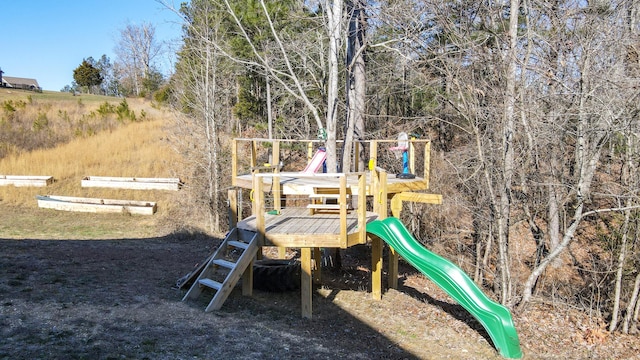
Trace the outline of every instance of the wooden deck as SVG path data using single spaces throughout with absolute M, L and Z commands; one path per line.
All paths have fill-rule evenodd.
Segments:
M 355 143 L 355 157 L 361 156 L 360 145 L 369 164 L 366 171 L 339 173 L 311 173 L 303 170 L 305 166 L 295 162 L 300 156 L 295 152 L 306 151 L 307 163 L 312 162 L 314 150 L 322 144 L 318 141 L 304 141 L 277 139 L 233 139 L 231 180 L 233 189 L 229 189 L 230 223 L 239 229 L 251 231 L 257 235 L 260 246 L 277 246 L 281 249 L 290 248 L 299 248 L 301 265 L 301 297 L 302 317 L 312 318 L 313 278 L 320 278 L 321 267 L 313 267 L 311 262 L 320 263 L 320 248 L 346 248 L 371 241 L 372 283 L 372 297 L 380 300 L 382 293 L 382 265 L 383 241 L 376 237 L 367 237 L 366 224 L 378 218 L 385 218 L 389 211 L 389 202 L 394 216 L 399 217 L 403 201 L 439 204 L 443 201 L 441 195 L 424 193 L 429 189 L 430 140 L 408 139 L 408 171 L 417 176 L 412 179 L 398 178 L 393 172 L 379 166 L 395 166 L 388 161 L 378 164 L 378 153 L 385 153 L 396 145 L 397 140 L 374 140 Z M 397 287 L 398 267 L 398 253 L 389 251 L 389 287 Z M 243 192 L 239 189 L 248 189 L 252 205 L 251 216 L 243 220 L 237 221 L 244 210 L 241 203 Z M 300 172 L 283 172 L 282 169 L 300 169 Z M 282 159 L 295 166 L 284 166 Z M 308 207 L 300 207 L 306 201 Z
M 266 246 L 296 247 L 341 247 L 340 214 L 334 211 L 320 212 L 311 215 L 309 209 L 303 208 L 286 208 L 281 210 L 279 215 L 265 213 L 265 232 L 264 237 Z M 351 211 L 347 216 L 347 222 L 348 244 L 353 244 L 359 236 L 358 219 L 356 211 Z M 251 216 L 237 223 L 238 229 L 257 231 L 256 216 Z M 376 219 L 378 214 L 368 211 L 365 218 L 367 223 Z

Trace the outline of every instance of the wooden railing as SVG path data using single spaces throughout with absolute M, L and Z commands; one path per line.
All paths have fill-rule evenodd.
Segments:
M 301 174 L 296 177 L 305 178 L 332 177 L 337 178 L 339 185 L 339 194 L 338 199 L 340 223 L 340 247 L 345 248 L 355 243 L 366 244 L 366 223 L 367 219 L 366 202 L 366 177 L 365 173 L 327 173 L 325 174 Z M 282 210 L 280 204 L 280 177 L 278 173 L 254 173 L 252 194 L 253 212 L 256 218 L 256 229 L 260 235 L 260 243 L 264 245 L 264 236 L 266 233 L 266 226 L 265 215 L 267 212 L 265 199 L 267 192 L 264 191 L 265 182 L 264 177 L 271 177 L 271 193 L 274 198 L 273 204 L 273 210 L 278 211 Z M 355 211 L 357 215 L 357 222 L 358 230 L 357 235 L 353 235 L 354 241 L 350 241 L 348 231 L 347 217 L 348 211 Z M 347 177 L 351 176 L 357 177 L 357 207 L 353 209 L 349 208 L 349 203 L 348 194 L 355 195 L 348 184 Z
M 282 153 L 284 148 L 292 149 L 298 147 L 300 152 L 305 152 L 307 163 L 311 160 L 315 147 L 321 146 L 323 142 L 316 140 L 263 139 L 259 138 L 235 138 L 232 145 L 232 184 L 236 185 L 235 178 L 240 175 L 261 171 L 268 171 L 275 173 L 282 169 Z M 421 176 L 428 189 L 430 170 L 430 139 L 412 139 L 407 140 L 408 146 L 409 172 Z M 391 148 L 398 140 L 366 140 L 355 143 L 355 154 L 354 163 L 358 164 L 362 146 L 366 146 L 368 153 L 368 169 L 372 170 L 379 166 L 379 153 L 384 147 Z M 271 149 L 268 161 L 259 161 L 260 155 L 265 155 L 267 149 Z M 297 171 L 302 170 L 303 166 L 289 171 Z M 421 154 L 422 160 L 420 165 L 417 161 Z M 249 148 L 247 152 L 245 149 L 247 144 Z M 241 163 L 246 165 L 241 169 Z M 343 142 L 338 141 L 338 146 Z M 246 145 L 241 150 L 242 144 Z M 416 173 L 421 170 L 421 174 Z M 421 165 L 422 169 L 417 166 Z

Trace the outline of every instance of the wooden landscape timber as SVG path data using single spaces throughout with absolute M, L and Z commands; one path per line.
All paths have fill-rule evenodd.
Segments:
M 0 186 L 5 186 L 12 185 L 18 187 L 45 187 L 52 184 L 54 180 L 53 176 L 33 176 L 25 175 L 27 176 L 13 175 L 0 175 Z
M 124 213 L 140 215 L 153 215 L 157 210 L 157 206 L 155 202 L 127 200 L 106 199 L 47 195 L 36 195 L 39 208 L 45 208 L 66 211 L 98 213 Z
M 151 178 L 129 177 L 114 177 L 92 176 L 86 176 L 81 181 L 81 187 L 93 187 L 116 188 L 126 189 L 149 190 L 169 190 L 176 191 L 180 189 L 182 185 L 180 178 Z

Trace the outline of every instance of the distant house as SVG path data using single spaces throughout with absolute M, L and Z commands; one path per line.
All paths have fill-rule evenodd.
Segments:
M 2 80 L 1 86 L 7 88 L 12 88 L 26 90 L 36 91 L 41 92 L 42 90 L 38 83 L 36 79 L 26 78 L 13 77 L 1 75 L 1 82 Z

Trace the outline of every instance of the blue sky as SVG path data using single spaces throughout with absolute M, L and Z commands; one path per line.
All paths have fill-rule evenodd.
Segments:
M 113 64 L 115 60 L 114 49 L 118 43 L 120 31 L 128 24 L 140 25 L 144 22 L 154 24 L 156 31 L 156 40 L 173 44 L 174 53 L 181 34 L 180 18 L 156 0 L 3 0 L 0 7 L 1 18 L 0 25 L 1 42 L 0 67 L 6 76 L 35 78 L 44 90 L 58 91 L 73 81 L 73 70 L 79 66 L 84 58 L 92 57 L 97 60 L 105 53 Z M 172 68 L 172 56 L 165 54 L 158 59 L 160 69 L 167 74 Z M 164 0 L 168 3 L 179 7 L 181 0 Z

